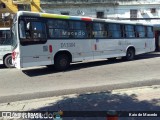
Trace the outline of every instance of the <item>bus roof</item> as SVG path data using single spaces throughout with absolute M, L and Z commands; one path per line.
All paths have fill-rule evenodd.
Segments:
M 146 23 L 131 21 L 119 20 L 105 19 L 101 19 L 89 17 L 81 16 L 72 16 L 66 15 L 54 14 L 48 13 L 34 12 L 24 11 L 20 11 L 16 13 L 18 14 L 16 15 L 21 16 L 21 15 L 24 16 L 32 16 L 36 17 L 49 18 L 62 19 L 73 20 L 88 21 L 99 22 L 103 22 L 118 23 L 128 24 L 132 24 L 136 25 L 134 24 L 141 25 L 148 25 L 152 26 L 154 25 L 150 23 Z
M 0 28 L 0 30 L 10 30 L 10 28 Z

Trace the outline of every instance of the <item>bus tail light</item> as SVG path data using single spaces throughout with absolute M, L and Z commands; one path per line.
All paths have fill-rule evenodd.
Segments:
M 49 51 L 51 54 L 53 50 L 52 49 L 52 45 L 49 45 Z
M 16 52 L 14 50 L 12 53 L 12 59 L 15 60 L 16 56 Z

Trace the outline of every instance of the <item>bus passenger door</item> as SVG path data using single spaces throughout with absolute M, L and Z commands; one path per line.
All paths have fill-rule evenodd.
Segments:
M 116 40 L 118 41 L 118 45 L 119 51 L 120 56 L 122 56 L 126 55 L 126 49 L 129 44 L 132 44 L 130 42 L 126 41 L 127 40 L 123 38 L 121 39 Z
M 94 29 L 93 33 L 95 34 L 93 34 L 95 38 L 94 47 L 95 47 L 94 54 L 94 58 L 106 58 L 122 56 L 124 55 L 121 53 L 123 53 L 125 41 L 122 35 L 122 29 L 121 31 L 122 26 L 120 24 L 106 23 L 108 24 L 100 23 L 94 23 L 93 26 L 93 31 Z
M 121 39 L 97 39 L 95 43 L 94 42 L 95 49 L 94 54 L 94 58 L 102 58 L 102 59 L 104 58 L 117 57 L 124 53 L 125 45 L 124 47 L 125 41 L 124 39 L 119 40 Z
M 99 50 L 99 45 L 97 41 L 99 41 L 99 39 L 94 39 L 92 45 L 93 55 L 94 59 L 99 58 L 101 54 Z

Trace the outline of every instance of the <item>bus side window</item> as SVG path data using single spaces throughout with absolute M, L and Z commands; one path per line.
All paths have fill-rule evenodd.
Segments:
M 4 42 L 3 41 L 3 45 L 11 45 L 11 33 L 8 29 L 6 32 L 6 38 Z
M 96 22 L 94 23 L 93 24 L 93 32 L 94 38 L 106 38 L 105 24 L 103 23 Z
M 153 31 L 153 27 L 149 26 L 147 26 L 147 37 L 150 38 L 154 37 Z
M 120 24 L 112 23 L 108 24 L 109 35 L 108 33 L 109 38 L 121 38 L 122 37 L 122 33 L 121 26 Z
M 69 29 L 68 25 L 68 21 L 64 20 L 50 19 L 47 21 L 48 32 L 49 38 L 55 39 L 58 38 L 56 39 L 61 38 L 69 38 L 69 34 L 68 27 Z
M 133 25 L 127 25 L 123 26 L 126 27 L 124 29 L 125 33 L 125 37 L 128 38 L 135 38 L 135 34 L 134 27 Z
M 70 33 L 70 38 L 71 38 L 75 39 L 73 38 L 79 38 L 84 39 L 88 37 L 86 27 L 86 23 L 81 21 L 69 21 L 69 31 L 71 34 Z
M 0 31 L 0 45 L 11 45 L 11 34 L 9 30 L 4 30 Z
M 145 30 L 144 26 L 138 25 L 134 28 L 136 28 L 135 31 L 136 29 L 136 34 L 137 36 L 136 37 L 144 38 L 145 36 Z

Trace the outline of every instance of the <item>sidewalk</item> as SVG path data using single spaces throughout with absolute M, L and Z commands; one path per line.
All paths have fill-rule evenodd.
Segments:
M 0 111 L 60 111 L 58 110 L 67 111 L 105 111 L 109 110 L 124 111 L 160 111 L 160 85 L 156 85 L 152 86 L 148 86 L 132 88 L 115 90 L 111 91 L 97 93 L 93 93 L 79 94 L 81 95 L 75 94 L 67 95 L 54 97 L 38 99 L 29 100 L 23 101 L 19 101 L 10 103 L 6 103 L 0 104 Z M 156 118 L 152 119 L 155 120 L 155 119 Z

